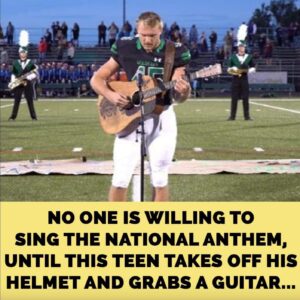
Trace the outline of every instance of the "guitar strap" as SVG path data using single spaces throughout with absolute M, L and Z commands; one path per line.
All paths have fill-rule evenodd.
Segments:
M 163 78 L 163 82 L 167 82 L 171 79 L 174 62 L 175 54 L 175 48 L 174 43 L 168 40 L 166 42 L 165 54 L 164 71 Z M 163 107 L 167 104 L 164 102 L 164 98 L 166 91 L 164 91 L 156 101 L 156 107 L 154 111 L 154 112 L 159 114 L 163 111 Z
M 166 42 L 165 57 L 164 69 L 163 82 L 167 82 L 170 81 L 172 73 L 173 66 L 174 64 L 175 52 L 175 48 L 174 43 L 170 42 L 172 41 L 167 40 Z

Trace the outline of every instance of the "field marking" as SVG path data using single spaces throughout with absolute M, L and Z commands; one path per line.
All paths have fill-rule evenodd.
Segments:
M 83 98 L 77 99 L 59 99 L 61 98 L 53 99 L 42 99 L 38 98 L 40 99 L 36 102 L 44 103 L 49 102 L 47 103 L 60 102 L 97 102 L 98 100 L 97 98 L 93 99 L 81 99 Z M 0 99 L 0 103 L 8 102 L 12 102 L 11 104 L 1 105 L 0 108 L 3 108 L 13 106 L 14 99 Z M 22 99 L 21 104 L 22 104 L 26 103 L 25 99 Z
M 252 101 L 249 103 L 253 104 L 269 108 L 280 110 L 289 112 L 294 113 L 300 114 L 300 111 L 296 110 L 288 109 L 281 107 L 269 105 L 261 103 L 253 102 Z
M 265 150 L 263 148 L 259 147 L 255 147 L 254 150 L 257 152 L 264 152 Z
M 4 105 L 0 106 L 1 110 L 3 108 L 12 107 L 14 105 L 12 104 L 7 104 L 9 105 Z
M 73 152 L 82 152 L 83 148 L 81 147 L 74 147 L 72 151 Z
M 300 99 L 298 98 L 294 99 L 282 98 L 278 99 L 280 98 L 275 99 L 273 98 L 268 99 L 264 98 L 251 98 L 250 101 L 254 101 L 269 102 L 283 102 L 281 103 L 288 102 L 300 102 Z M 229 102 L 232 100 L 229 98 L 190 98 L 186 101 L 193 102 Z
M 99 100 L 96 98 L 76 98 L 68 99 L 56 98 L 58 99 L 53 98 L 49 99 L 45 98 L 39 98 L 38 102 L 50 102 L 48 103 L 57 102 L 96 102 Z M 208 98 L 202 99 L 204 98 L 188 98 L 187 101 L 192 102 L 229 102 L 232 100 L 229 98 L 224 98 L 220 99 L 216 98 Z M 297 99 L 282 99 L 284 98 L 276 99 L 261 99 L 255 98 L 254 101 L 271 102 L 300 102 L 300 99 L 296 98 Z M 10 102 L 14 100 L 12 99 L 2 99 L 1 98 L 0 103 L 5 102 Z M 0 106 L 0 108 L 5 107 L 8 105 L 3 105 L 5 106 Z M 22 104 L 24 100 L 24 104 L 26 102 L 23 98 L 22 102 Z M 176 106 L 176 103 L 172 104 Z M 9 105 L 13 105 L 13 103 Z
M 11 107 L 15 104 L 14 103 L 10 103 L 12 104 L 2 105 L 0 106 L 1 110 L 3 108 Z M 27 102 L 24 100 L 22 100 L 20 104 L 24 104 Z
M 11 150 L 14 152 L 21 152 L 23 149 L 23 147 L 16 147 Z

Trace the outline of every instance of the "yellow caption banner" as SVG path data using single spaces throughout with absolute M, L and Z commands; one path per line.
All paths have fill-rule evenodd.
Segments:
M 223 299 L 270 299 L 300 300 L 300 276 L 299 267 L 300 237 L 299 233 L 300 223 L 300 203 L 259 202 L 144 203 L 50 202 L 1 202 L 1 300 L 15 300 L 102 299 L 158 299 Z

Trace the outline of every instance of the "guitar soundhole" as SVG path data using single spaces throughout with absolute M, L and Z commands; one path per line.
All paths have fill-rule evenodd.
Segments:
M 131 101 L 134 106 L 140 106 L 141 102 L 139 91 L 138 91 L 134 93 L 132 97 L 132 100 Z

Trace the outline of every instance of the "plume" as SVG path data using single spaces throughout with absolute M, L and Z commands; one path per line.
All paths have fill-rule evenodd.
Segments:
M 237 40 L 240 41 L 244 41 L 246 39 L 247 33 L 247 25 L 243 24 L 241 25 L 240 26 L 237 33 Z
M 28 31 L 24 30 L 21 30 L 19 38 L 19 45 L 22 47 L 27 47 L 29 43 L 29 35 Z

